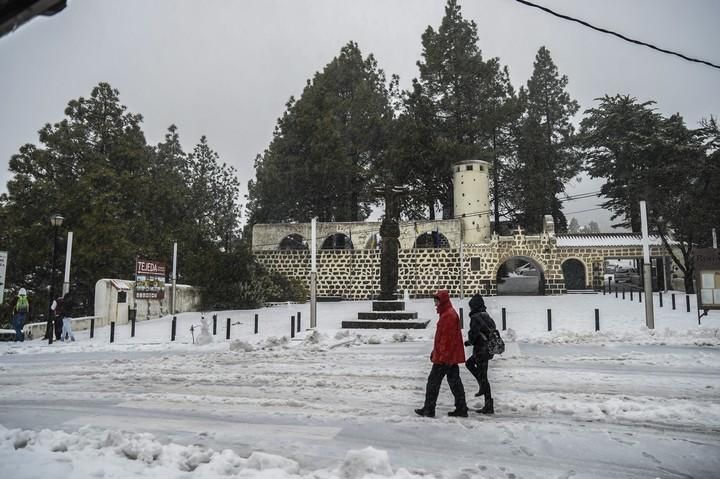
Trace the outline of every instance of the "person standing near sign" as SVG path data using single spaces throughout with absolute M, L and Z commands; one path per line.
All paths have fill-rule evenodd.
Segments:
M 75 303 L 73 297 L 69 291 L 63 298 L 63 317 L 62 322 L 63 325 L 62 330 L 61 339 L 67 341 L 67 340 L 76 341 L 72 330 L 72 313 L 75 308 Z
M 64 313 L 63 301 L 63 297 L 59 296 L 58 298 L 54 300 L 51 306 L 54 316 L 54 322 L 55 336 L 56 340 L 62 340 L 63 319 Z
M 28 321 L 31 316 L 31 307 L 27 296 L 27 292 L 25 288 L 21 288 L 18 293 L 18 296 L 14 299 L 14 303 L 12 309 L 13 319 L 12 317 L 13 326 L 15 330 L 15 342 L 19 341 L 24 342 L 24 335 L 23 330 L 24 324 Z

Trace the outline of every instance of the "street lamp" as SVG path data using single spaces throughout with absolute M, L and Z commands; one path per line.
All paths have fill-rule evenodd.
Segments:
M 57 231 L 64 221 L 64 217 L 59 214 L 55 214 L 50 217 L 50 222 L 53 227 L 53 249 L 51 269 L 50 297 L 48 309 L 48 313 L 46 329 L 48 338 L 48 344 L 53 344 L 54 331 L 52 313 L 52 303 L 55 299 L 54 287 L 55 281 L 56 258 L 57 248 Z

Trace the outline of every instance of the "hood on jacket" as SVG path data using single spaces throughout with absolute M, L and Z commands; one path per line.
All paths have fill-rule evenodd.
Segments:
M 469 304 L 471 312 L 477 311 L 481 311 L 482 312 L 486 311 L 486 308 L 483 297 L 478 293 L 470 299 Z
M 440 311 L 446 307 L 450 304 L 450 296 L 448 290 L 438 290 L 434 295 L 434 299 L 438 299 L 437 311 Z

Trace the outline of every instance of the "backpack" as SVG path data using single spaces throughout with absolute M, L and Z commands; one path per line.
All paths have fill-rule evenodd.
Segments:
M 15 310 L 17 311 L 15 312 L 28 312 L 29 308 L 29 304 L 28 300 L 26 296 L 18 296 L 18 297 Z
M 489 354 L 493 355 L 498 354 L 502 354 L 505 349 L 505 344 L 499 333 L 498 329 L 494 329 L 488 336 L 487 343 Z

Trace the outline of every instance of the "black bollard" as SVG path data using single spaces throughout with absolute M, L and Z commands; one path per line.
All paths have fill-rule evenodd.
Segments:
M 230 338 L 231 319 L 232 318 L 227 318 L 226 323 L 226 339 L 229 340 Z
M 630 301 L 633 301 L 633 291 L 631 288 L 630 293 Z
M 642 302 L 642 291 L 638 291 L 638 300 L 641 304 Z
M 299 310 L 297 313 L 297 332 L 300 332 L 301 330 L 301 313 Z
M 625 297 L 625 289 L 623 289 L 622 292 L 622 298 L 624 301 Z
M 295 337 L 295 316 L 291 316 L 291 332 L 290 337 L 293 338 Z
M 671 295 L 672 305 L 672 309 L 675 310 L 676 308 L 675 294 L 673 292 Z
M 662 307 L 663 307 L 663 300 L 662 291 L 659 291 L 659 306 Z
M 502 329 L 504 332 L 507 328 L 506 327 L 506 308 L 502 308 Z
M 255 314 L 254 319 L 254 334 L 258 334 L 258 314 Z
M 213 335 L 216 335 L 217 333 L 217 314 L 214 314 L 213 317 Z
M 552 318 L 551 309 L 547 309 L 547 315 L 548 331 L 551 331 L 552 329 Z
M 115 330 L 115 322 L 111 322 L 110 325 L 111 326 L 110 331 L 110 343 L 112 343 L 114 342 Z
M 176 333 L 176 326 L 177 322 L 176 320 L 176 316 L 173 316 L 171 328 L 171 341 L 175 341 Z
M 595 309 L 595 331 L 599 331 L 600 330 L 599 315 L 599 309 Z
M 91 317 L 90 324 L 90 336 L 91 340 L 94 336 L 95 322 L 95 317 Z
M 462 307 L 460 307 L 459 310 L 460 328 L 461 329 L 465 328 L 464 327 L 464 312 Z
M 135 333 L 136 319 L 134 315 L 132 315 L 131 320 L 131 337 L 135 337 Z
M 691 311 L 690 304 L 690 299 L 689 295 L 686 294 L 686 308 L 687 312 L 689 312 Z

